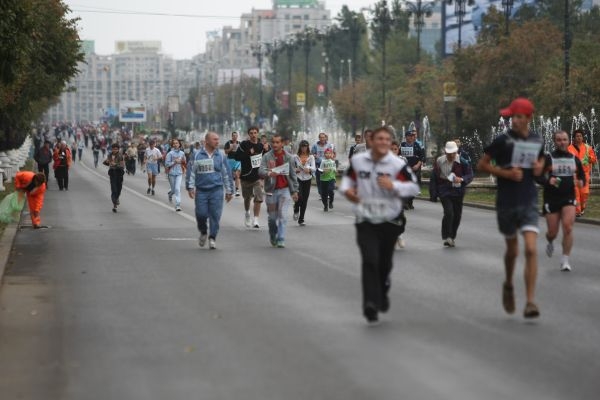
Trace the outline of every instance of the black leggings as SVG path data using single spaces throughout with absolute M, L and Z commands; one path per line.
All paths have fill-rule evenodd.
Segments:
M 304 222 L 305 213 L 307 206 L 308 200 L 310 193 L 312 182 L 312 178 L 307 180 L 298 180 L 299 186 L 299 192 L 298 201 L 294 205 L 294 213 L 299 213 L 299 217 L 298 222 Z
M 442 206 L 443 206 L 444 214 L 442 221 L 442 227 L 441 229 L 442 239 L 449 239 L 447 238 L 456 239 L 458 229 L 461 221 L 463 205 L 463 196 L 448 196 L 440 198 Z
M 61 166 L 63 167 L 57 167 L 55 170 L 55 177 L 57 180 L 60 191 L 64 189 L 68 190 L 69 176 L 68 168 L 65 166 Z

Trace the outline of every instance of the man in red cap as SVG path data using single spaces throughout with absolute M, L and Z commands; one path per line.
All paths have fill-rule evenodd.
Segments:
M 484 151 L 484 155 L 477 166 L 479 170 L 492 174 L 498 178 L 496 206 L 499 230 L 505 236 L 506 246 L 505 261 L 506 279 L 503 285 L 503 305 L 506 312 L 512 314 L 515 310 L 515 301 L 513 283 L 513 278 L 518 251 L 518 240 L 517 233 L 521 231 L 525 244 L 525 279 L 527 303 L 524 312 L 524 318 L 535 318 L 539 316 L 539 310 L 534 301 L 537 272 L 537 236 L 539 232 L 538 224 L 537 193 L 534 177 L 542 175 L 544 156 L 542 139 L 529 131 L 529 125 L 533 119 L 534 106 L 527 98 L 516 98 L 507 109 L 500 110 L 501 116 L 512 118 L 512 126 L 508 133 L 498 136 Z

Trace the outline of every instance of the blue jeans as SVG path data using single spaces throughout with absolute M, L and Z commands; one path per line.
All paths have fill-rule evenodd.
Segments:
M 206 234 L 208 230 L 207 225 L 207 219 L 210 226 L 209 238 L 216 239 L 219 229 L 219 222 L 223 211 L 224 193 L 223 187 L 217 187 L 209 190 L 202 190 L 196 189 L 195 198 L 195 210 L 198 229 L 201 234 Z
M 168 177 L 170 185 L 171 190 L 171 194 L 174 196 L 175 200 L 175 204 L 176 206 L 180 206 L 181 202 L 181 191 L 182 175 L 169 175 Z
M 272 240 L 282 241 L 285 240 L 285 234 L 287 222 L 287 216 L 290 204 L 291 204 L 291 196 L 288 188 L 284 188 L 282 189 L 277 189 L 273 191 L 272 195 L 267 195 L 265 200 L 267 207 L 268 215 L 269 235 Z

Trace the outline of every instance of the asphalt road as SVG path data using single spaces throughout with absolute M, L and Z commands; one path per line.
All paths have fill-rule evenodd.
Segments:
M 0 294 L 0 399 L 136 400 L 239 399 L 305 400 L 310 399 L 544 399 L 592 399 L 600 397 L 600 309 L 599 228 L 577 225 L 572 273 L 559 273 L 558 256 L 549 261 L 541 250 L 538 298 L 542 318 L 532 323 L 521 318 L 524 296 L 522 279 L 516 280 L 518 314 L 508 317 L 501 308 L 503 242 L 496 229 L 493 212 L 466 208 L 456 248 L 442 248 L 440 233 L 441 205 L 417 201 L 415 211 L 408 213 L 407 248 L 396 251 L 390 311 L 378 327 L 367 327 L 360 312 L 359 260 L 349 203 L 339 197 L 332 212 L 324 214 L 314 189 L 304 228 L 290 222 L 286 249 L 274 249 L 269 245 L 264 214 L 260 230 L 244 229 L 242 199 L 235 199 L 226 206 L 216 250 L 198 249 L 192 201 L 185 198 L 182 213 L 176 214 L 167 201 L 167 181 L 160 176 L 156 197 L 146 196 L 143 176 L 127 177 L 118 215 L 112 213 L 105 167 L 94 169 L 77 165 L 72 169 L 70 191 L 60 193 L 52 180 L 42 215 L 50 229 L 38 231 L 25 227 L 18 233 Z

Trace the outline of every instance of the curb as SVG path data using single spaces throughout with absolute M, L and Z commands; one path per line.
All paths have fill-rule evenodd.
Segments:
M 491 211 L 495 211 L 496 207 L 494 206 L 480 203 L 464 202 L 463 206 Z M 575 223 L 579 223 L 591 225 L 600 226 L 600 220 L 596 219 L 586 218 L 577 218 Z M 417 197 L 415 199 L 426 201 L 430 201 L 423 197 Z
M 0 238 L 0 285 L 2 282 L 4 274 L 10 254 L 12 250 L 15 238 L 18 231 L 19 223 L 12 223 L 7 225 L 5 229 Z

